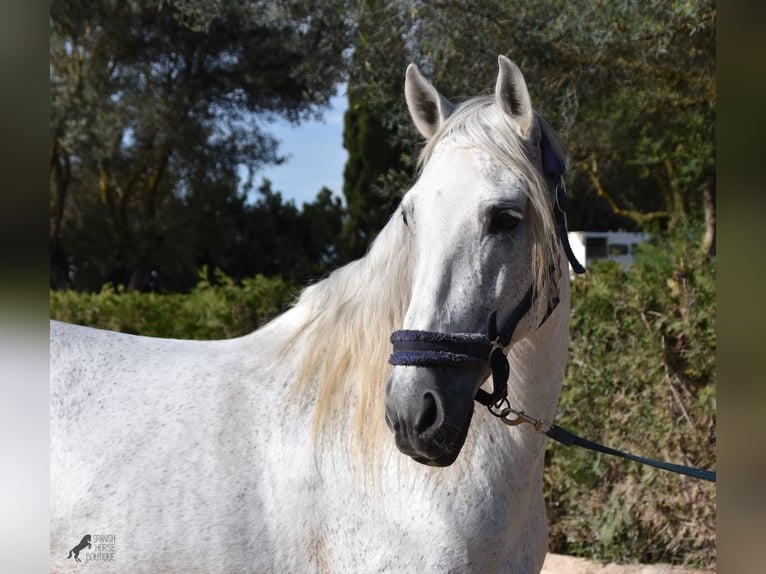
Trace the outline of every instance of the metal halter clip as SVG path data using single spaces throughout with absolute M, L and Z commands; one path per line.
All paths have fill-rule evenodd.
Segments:
M 490 412 L 497 417 L 508 426 L 516 426 L 525 423 L 532 425 L 536 431 L 545 433 L 552 427 L 551 423 L 542 419 L 537 419 L 528 415 L 523 411 L 518 410 L 511 407 L 507 397 L 488 407 Z M 510 415 L 514 415 L 512 418 Z

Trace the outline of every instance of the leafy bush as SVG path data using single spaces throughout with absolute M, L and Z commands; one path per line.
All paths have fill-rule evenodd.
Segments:
M 570 359 L 556 422 L 582 436 L 637 454 L 705 468 L 715 468 L 716 431 L 715 362 L 715 262 L 695 253 L 696 237 L 687 236 L 645 245 L 635 263 L 626 272 L 610 261 L 591 265 L 586 276 L 573 281 Z M 548 462 L 545 477 L 552 550 L 609 561 L 672 562 L 708 567 L 715 565 L 715 485 L 573 447 L 552 443 L 547 450 Z
M 213 283 L 209 278 L 207 268 L 202 269 L 198 285 L 188 294 L 157 294 L 126 291 L 121 287 L 106 286 L 98 293 L 79 293 L 72 291 L 50 291 L 50 316 L 55 319 L 117 331 L 150 336 L 192 339 L 219 339 L 243 335 L 255 329 L 284 309 L 293 296 L 293 289 L 280 278 L 269 278 L 259 275 L 242 281 L 239 285 L 220 271 L 215 271 Z

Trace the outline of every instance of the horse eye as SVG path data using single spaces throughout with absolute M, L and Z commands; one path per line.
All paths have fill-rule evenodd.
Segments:
M 408 227 L 409 226 L 408 223 L 406 212 L 405 210 L 402 210 L 402 218 L 404 225 Z
M 499 211 L 494 214 L 491 221 L 490 232 L 493 233 L 508 233 L 514 230 L 521 220 L 521 218 L 512 212 L 505 210 Z

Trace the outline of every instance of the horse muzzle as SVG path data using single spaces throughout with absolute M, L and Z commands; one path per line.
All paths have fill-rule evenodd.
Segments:
M 477 369 L 475 373 L 459 372 L 448 373 L 446 367 L 404 367 L 395 368 L 386 384 L 385 413 L 386 424 L 394 434 L 397 448 L 403 453 L 423 464 L 440 467 L 452 465 L 459 454 L 465 441 L 474 409 L 474 388 L 480 375 Z

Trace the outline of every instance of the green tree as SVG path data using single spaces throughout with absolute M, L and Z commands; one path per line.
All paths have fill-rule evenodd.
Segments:
M 257 191 L 257 199 L 251 204 L 246 206 L 235 237 L 230 246 L 231 250 L 225 259 L 219 256 L 197 262 L 198 266 L 211 265 L 210 261 L 220 261 L 222 271 L 235 278 L 244 278 L 259 274 L 270 276 L 280 276 L 292 284 L 299 284 L 311 279 L 316 279 L 338 264 L 338 241 L 345 211 L 339 198 L 326 188 L 319 191 L 313 202 L 304 203 L 300 210 L 292 200 L 286 202 L 279 191 L 274 191 L 269 180 L 265 178 Z
M 406 61 L 417 62 L 442 92 L 457 101 L 495 83 L 497 53 L 506 54 L 522 66 L 537 108 L 562 134 L 571 154 L 571 223 L 573 227 L 606 228 L 656 224 L 661 228 L 676 227 L 688 218 L 708 221 L 712 226 L 702 247 L 709 250 L 714 223 L 715 173 L 715 3 L 711 0 L 662 1 L 546 0 L 539 2 L 472 0 L 464 2 L 415 2 L 403 1 L 368 5 L 377 24 L 357 47 L 354 57 L 365 64 L 366 88 L 358 97 L 377 111 L 383 125 L 408 124 L 401 91 L 403 66 L 398 55 L 403 49 Z M 397 133 L 404 148 L 411 153 L 418 147 L 407 130 Z
M 405 188 L 390 189 L 387 178 L 394 177 L 410 167 L 403 159 L 403 150 L 394 142 L 391 130 L 385 128 L 370 108 L 349 96 L 349 107 L 344 116 L 344 146 L 348 151 L 348 158 L 345 166 L 343 191 L 348 209 L 348 216 L 343 225 L 342 240 L 345 259 L 357 258 L 364 254 L 369 243 L 383 226 L 397 205 Z
M 573 283 L 570 359 L 556 418 L 559 424 L 593 440 L 637 454 L 712 469 L 716 468 L 716 258 L 704 256 L 695 248 L 704 227 L 698 224 L 680 229 L 643 245 L 636 262 L 626 271 L 613 262 L 598 262 Z M 715 483 L 689 479 L 617 458 L 551 443 L 546 458 L 545 486 L 552 551 L 593 557 L 603 561 L 678 562 L 716 568 L 716 522 Z
M 349 152 L 345 167 L 343 191 L 348 209 L 342 232 L 343 259 L 348 260 L 363 256 L 369 243 L 384 225 L 408 187 L 413 166 L 405 144 L 400 143 L 401 128 L 390 114 L 380 107 L 380 102 L 367 97 L 370 92 L 401 93 L 402 74 L 386 76 L 382 86 L 375 72 L 375 63 L 369 60 L 370 42 L 374 41 L 379 30 L 381 14 L 391 10 L 391 3 L 379 0 L 368 0 L 360 4 L 356 32 L 356 47 L 352 57 L 348 86 L 348 107 L 344 117 L 343 146 Z M 407 64 L 404 47 L 401 42 L 392 41 L 387 47 L 386 63 L 389 68 L 397 64 L 402 71 Z M 389 29 L 390 33 L 395 35 L 396 29 Z
M 547 33 L 555 39 L 552 57 L 539 63 L 549 67 L 560 61 L 558 85 L 564 88 L 561 103 L 553 109 L 566 134 L 576 172 L 585 182 L 580 188 L 604 198 L 614 212 L 640 223 L 660 221 L 664 227 L 677 228 L 687 219 L 714 221 L 715 169 L 715 34 L 716 10 L 713 0 L 694 0 L 672 3 L 656 1 L 632 2 L 565 3 Z M 554 89 L 557 84 L 543 81 L 544 90 Z M 562 39 L 575 37 L 576 48 Z
M 189 219 L 183 214 L 196 206 L 227 205 L 231 216 L 243 205 L 237 194 L 246 189 L 262 164 L 280 162 L 276 143 L 262 123 L 278 114 L 296 122 L 321 113 L 345 72 L 344 51 L 348 44 L 349 22 L 343 3 L 302 0 L 283 2 L 236 2 L 105 0 L 96 3 L 79 0 L 59 0 L 51 6 L 50 74 L 51 96 L 50 142 L 50 235 L 51 285 L 95 289 L 107 281 L 133 288 L 171 285 L 167 264 L 199 261 L 200 255 L 186 251 L 187 244 L 174 239 L 188 232 Z M 226 234 L 228 221 L 223 221 L 218 233 Z M 243 187 L 240 174 L 247 173 Z
M 343 257 L 341 241 L 341 232 L 348 213 L 341 201 L 330 189 L 323 187 L 318 193 L 313 202 L 303 204 L 301 212 L 301 228 L 303 253 L 306 258 L 306 269 L 302 277 L 295 277 L 296 281 L 319 277 L 345 261 Z

